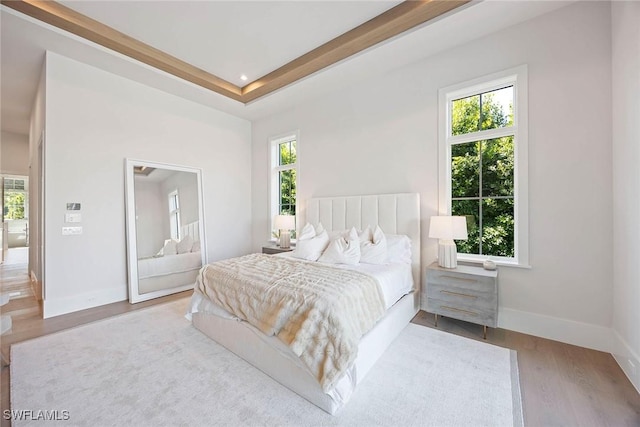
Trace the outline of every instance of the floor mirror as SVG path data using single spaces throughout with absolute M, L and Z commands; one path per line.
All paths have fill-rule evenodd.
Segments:
M 125 159 L 127 249 L 129 298 L 131 304 L 163 296 L 193 288 L 199 270 L 206 261 L 206 250 L 203 217 L 201 169 L 130 159 Z

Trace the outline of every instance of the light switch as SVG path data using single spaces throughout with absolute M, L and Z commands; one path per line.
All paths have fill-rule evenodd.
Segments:
M 83 230 L 82 227 L 62 227 L 62 235 L 81 235 Z
M 82 218 L 81 213 L 66 213 L 65 216 L 65 222 L 68 223 L 76 223 L 81 222 Z

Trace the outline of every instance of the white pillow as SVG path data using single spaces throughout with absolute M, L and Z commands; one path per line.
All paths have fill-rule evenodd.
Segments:
M 193 246 L 193 238 L 188 235 L 178 242 L 176 246 L 176 250 L 178 254 L 188 253 L 192 251 L 191 250 Z
M 370 264 L 385 264 L 388 258 L 387 251 L 387 240 L 382 230 L 379 226 L 376 226 L 375 231 L 372 233 L 369 226 L 359 235 L 361 255 L 360 262 Z
M 328 233 L 324 229 L 320 223 L 316 229 L 311 225 L 307 223 L 297 238 L 296 249 L 290 254 L 294 257 L 315 262 L 322 254 L 329 243 Z
M 360 243 L 357 231 L 353 228 L 352 228 L 347 239 L 340 237 L 337 238 L 330 243 L 318 261 L 327 263 L 338 264 L 344 264 L 355 265 L 359 263 L 361 255 L 360 250 Z
M 175 240 L 171 239 L 167 241 L 166 242 L 163 248 L 161 249 L 162 255 L 166 256 L 167 255 L 175 255 L 177 254 L 177 250 L 176 245 L 177 247 L 177 243 Z
M 200 241 L 194 241 L 191 250 L 191 252 L 200 252 L 201 250 L 201 246 Z
M 387 258 L 389 263 L 404 263 L 411 264 L 411 241 L 407 235 L 392 235 L 388 234 L 385 235 L 387 242 Z
M 297 241 L 306 240 L 308 240 L 314 238 L 317 234 L 314 228 L 311 224 L 307 223 L 303 228 L 301 232 L 299 233 L 297 237 Z M 321 227 L 321 224 L 319 224 L 319 227 Z

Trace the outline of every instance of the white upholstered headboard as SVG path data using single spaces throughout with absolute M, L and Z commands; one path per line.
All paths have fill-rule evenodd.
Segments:
M 194 242 L 200 241 L 199 222 L 200 221 L 194 221 L 181 227 L 181 238 L 183 238 L 187 236 L 191 236 L 192 237 Z
M 353 226 L 360 230 L 368 225 L 372 226 L 379 225 L 385 233 L 406 235 L 410 238 L 412 245 L 412 269 L 415 289 L 420 289 L 420 258 L 420 201 L 418 193 L 402 193 L 400 194 L 370 195 L 342 197 L 312 198 L 308 200 L 301 213 L 303 219 L 315 226 L 320 223 L 329 231 L 344 230 Z M 306 222 L 298 222 L 301 227 Z

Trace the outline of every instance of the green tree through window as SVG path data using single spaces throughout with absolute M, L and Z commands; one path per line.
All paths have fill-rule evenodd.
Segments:
M 514 188 L 514 135 L 508 135 L 490 139 L 482 138 L 484 131 L 513 126 L 513 86 L 451 101 L 451 136 L 478 133 L 478 138 L 471 141 L 467 140 L 451 144 L 451 214 L 467 217 L 468 239 L 456 242 L 460 253 L 477 254 L 510 257 L 515 257 Z
M 279 183 L 280 193 L 278 210 L 280 214 L 295 215 L 296 199 L 296 168 L 279 171 Z M 296 140 L 284 142 L 279 144 L 279 166 L 292 165 L 297 162 L 296 145 Z
M 4 220 L 10 220 L 25 219 L 25 193 L 21 192 L 5 191 L 4 206 Z

